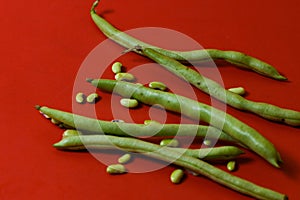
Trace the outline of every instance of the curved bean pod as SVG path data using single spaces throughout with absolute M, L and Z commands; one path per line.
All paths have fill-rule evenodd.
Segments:
M 134 151 L 134 152 L 143 153 L 144 155 L 168 162 L 172 162 L 177 165 L 190 170 L 198 174 L 201 174 L 214 181 L 227 187 L 239 192 L 243 194 L 249 195 L 258 199 L 267 200 L 287 200 L 287 196 L 272 190 L 262 187 L 251 182 L 230 174 L 203 161 L 199 159 L 189 156 L 183 154 L 171 148 L 162 148 L 158 145 L 133 138 L 128 138 L 124 137 L 122 138 L 114 136 L 92 135 L 88 136 L 71 137 L 66 138 L 59 142 L 53 145 L 57 148 L 63 148 L 67 146 L 72 146 L 80 144 L 94 144 L 107 146 L 108 145 L 114 145 L 122 149 L 130 149 Z
M 182 114 L 193 119 L 204 121 L 223 131 L 264 158 L 275 167 L 279 167 L 278 162 L 281 162 L 280 156 L 273 144 L 252 128 L 234 117 L 208 105 L 201 103 L 185 97 L 167 92 L 160 91 L 134 84 L 121 81 L 118 82 L 113 80 L 101 79 L 87 79 L 88 82 L 102 90 L 109 92 L 113 92 L 125 97 L 129 97 L 134 98 L 143 103 L 150 105 L 158 104 L 163 106 L 165 109 Z
M 103 134 L 103 133 L 108 134 L 120 136 L 132 136 L 136 137 L 153 136 L 188 136 L 207 137 L 207 136 L 212 138 L 230 142 L 237 143 L 237 141 L 230 136 L 219 130 L 211 126 L 198 125 L 188 124 L 169 124 L 151 123 L 147 125 L 143 124 L 127 123 L 124 122 L 120 123 L 94 119 L 59 110 L 46 107 L 36 106 L 36 109 L 52 118 L 57 120 L 64 124 L 79 130 Z M 209 135 L 206 134 L 209 132 Z
M 231 160 L 236 158 L 242 154 L 244 154 L 244 152 L 238 148 L 234 146 L 224 146 L 220 147 L 208 148 L 195 149 L 175 148 L 169 147 L 165 147 L 163 148 L 168 148 L 186 155 L 208 161 L 222 161 Z M 115 149 L 116 147 L 112 144 L 105 144 L 105 145 L 97 143 L 97 140 L 93 141 L 89 139 L 87 143 L 83 143 L 80 139 L 79 135 L 75 136 L 71 136 L 63 138 L 60 142 L 54 144 L 54 147 L 64 150 L 81 150 L 88 149 L 92 150 L 103 149 Z M 136 151 L 133 149 L 129 149 L 125 148 L 127 149 L 122 149 L 131 152 L 132 152 Z M 81 137 L 86 137 L 86 135 L 82 135 Z M 106 137 L 104 136 L 102 135 L 102 137 Z
M 218 99 L 231 106 L 238 109 L 249 111 L 267 119 L 287 124 L 293 126 L 300 126 L 300 112 L 275 106 L 267 103 L 250 101 L 246 99 L 240 95 L 232 93 L 225 89 L 218 83 L 200 74 L 194 70 L 188 67 L 173 59 L 163 55 L 154 49 L 148 48 L 136 47 L 139 49 L 148 57 L 156 62 L 174 74 L 184 79 L 199 89 L 217 99 Z
M 222 59 L 240 67 L 252 70 L 259 73 L 259 74 L 279 80 L 286 80 L 287 78 L 283 76 L 272 66 L 260 60 L 240 52 L 234 51 L 224 51 L 215 49 L 211 49 L 188 51 L 181 52 L 179 51 L 173 51 L 164 49 L 148 44 L 137 39 L 117 29 L 113 26 L 107 21 L 96 13 L 95 9 L 100 1 L 98 0 L 93 3 L 90 13 L 92 19 L 97 26 L 103 33 L 106 36 L 120 45 L 129 49 L 133 48 L 138 45 L 149 48 L 154 48 L 161 53 L 167 56 L 180 61 L 200 61 L 210 59 Z M 134 51 L 137 53 L 141 53 L 142 52 Z

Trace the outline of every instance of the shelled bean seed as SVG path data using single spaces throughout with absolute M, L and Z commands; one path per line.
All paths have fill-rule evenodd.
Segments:
M 112 72 L 116 74 L 123 72 L 122 71 L 122 63 L 120 62 L 115 62 L 114 64 L 113 62 L 112 68 Z
M 135 99 L 122 98 L 120 101 L 120 104 L 125 107 L 130 108 L 134 108 L 138 106 L 138 101 Z

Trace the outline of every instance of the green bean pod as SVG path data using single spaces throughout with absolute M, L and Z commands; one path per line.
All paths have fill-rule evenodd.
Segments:
M 146 137 L 144 136 L 159 136 L 163 137 L 168 136 L 180 136 L 209 137 L 213 139 L 218 139 L 230 142 L 237 143 L 237 141 L 230 136 L 219 130 L 211 126 L 198 125 L 194 124 L 165 124 L 155 123 L 143 124 L 127 123 L 123 122 L 121 123 L 117 123 L 109 121 L 99 120 L 83 116 L 46 107 L 36 106 L 36 110 L 37 109 L 44 114 L 49 115 L 49 117 L 53 118 L 75 129 L 95 133 L 116 135 L 119 136 Z
M 229 105 L 237 109 L 249 111 L 267 119 L 270 120 L 287 124 L 293 126 L 300 126 L 300 112 L 288 109 L 283 108 L 266 103 L 258 102 L 251 101 L 246 99 L 240 95 L 233 93 L 225 89 L 218 83 L 200 74 L 194 70 L 188 67 L 173 59 L 163 55 L 155 50 L 150 48 L 140 48 L 144 55 L 145 55 L 176 75 L 184 79 L 202 91 L 210 95 L 215 98 L 220 100 Z
M 82 144 L 90 144 L 103 145 L 105 146 L 110 145 L 114 145 L 119 148 L 124 149 L 130 149 L 136 152 L 161 160 L 168 162 L 172 162 L 177 165 L 202 175 L 222 185 L 244 194 L 249 195 L 257 199 L 268 200 L 287 200 L 287 196 L 272 190 L 262 187 L 251 182 L 228 173 L 205 162 L 199 159 L 189 156 L 183 154 L 171 148 L 167 147 L 162 148 L 158 145 L 133 138 L 119 137 L 114 136 L 94 135 L 87 135 L 83 136 L 79 136 L 69 137 L 63 139 L 59 142 L 53 145 L 57 148 L 64 148 L 68 146 L 73 147 L 71 146 Z
M 163 106 L 167 110 L 183 114 L 184 115 L 193 119 L 200 120 L 208 123 L 223 131 L 264 158 L 275 167 L 279 167 L 279 162 L 281 161 L 280 156 L 273 144 L 255 130 L 249 126 L 234 117 L 208 105 L 196 101 L 182 96 L 167 92 L 157 90 L 121 81 L 118 82 L 113 80 L 101 79 L 88 79 L 87 81 L 98 88 L 107 92 L 113 92 L 125 97 L 135 98 L 140 102 L 145 104 L 152 105 L 158 104 Z
M 240 52 L 234 51 L 225 51 L 214 49 L 197 50 L 180 52 L 182 51 L 173 51 L 165 49 L 160 48 L 146 43 L 139 40 L 121 31 L 116 28 L 103 18 L 96 13 L 95 9 L 100 1 L 98 0 L 93 3 L 90 13 L 92 19 L 96 25 L 102 32 L 106 36 L 115 42 L 128 49 L 131 49 L 138 45 L 149 48 L 154 48 L 162 54 L 164 55 L 180 61 L 200 61 L 210 59 L 222 59 L 227 61 L 239 67 L 249 69 L 259 73 L 259 74 L 279 80 L 286 80 L 286 77 L 282 76 L 274 67 L 260 60 Z M 142 54 L 142 52 L 134 51 L 137 53 Z
M 220 147 L 209 148 L 191 149 L 182 148 L 164 147 L 165 148 L 169 148 L 180 153 L 193 157 L 207 161 L 226 161 L 234 159 L 238 157 L 243 154 L 244 154 L 244 151 L 234 146 L 222 146 Z M 89 149 L 89 150 L 110 149 L 116 149 L 116 147 L 112 144 L 98 144 L 97 140 L 93 141 L 92 140 L 88 140 L 88 142 L 84 143 L 81 142 L 79 135 L 74 136 L 73 134 L 73 136 L 63 137 L 63 139 L 59 142 L 54 145 L 54 147 L 55 147 L 62 150 L 73 150 L 73 151 Z M 135 150 L 131 148 L 121 148 L 124 150 L 131 152 L 135 152 Z

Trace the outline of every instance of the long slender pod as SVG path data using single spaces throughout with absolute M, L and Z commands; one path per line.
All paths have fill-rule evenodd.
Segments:
M 174 74 L 184 79 L 199 89 L 215 98 L 220 100 L 235 108 L 252 112 L 260 116 L 270 120 L 284 123 L 293 126 L 300 126 L 300 112 L 288 109 L 286 109 L 266 103 L 258 102 L 251 101 L 246 99 L 240 95 L 236 94 L 225 89 L 218 83 L 200 74 L 194 70 L 188 67 L 173 59 L 163 55 L 155 50 L 150 48 L 146 48 L 138 47 L 143 53 L 145 55 L 159 64 Z
M 64 148 L 67 146 L 72 146 L 80 144 L 87 144 L 108 145 L 112 144 L 122 149 L 130 149 L 132 150 L 154 158 L 168 162 L 172 162 L 177 165 L 195 172 L 204 176 L 222 185 L 244 194 L 254 197 L 258 199 L 267 200 L 286 200 L 287 196 L 278 192 L 262 187 L 244 179 L 238 177 L 230 174 L 207 163 L 199 159 L 189 156 L 183 154 L 177 151 L 170 148 L 163 148 L 158 145 L 133 138 L 128 138 L 124 137 L 122 138 L 114 136 L 96 135 L 92 135 L 90 136 L 76 136 L 63 139 L 63 140 L 53 145 L 58 148 Z
M 223 146 L 219 147 L 206 148 L 194 149 L 183 148 L 163 147 L 165 148 L 169 148 L 173 150 L 189 156 L 201 159 L 207 161 L 225 161 L 235 159 L 244 153 L 242 150 L 234 146 Z M 99 150 L 104 149 L 115 149 L 117 148 L 113 144 L 99 145 L 96 139 L 96 141 L 92 141 L 90 140 L 86 143 L 82 143 L 82 142 L 79 137 L 79 135 L 75 136 L 72 136 L 64 137 L 62 141 L 59 142 L 59 145 L 55 145 L 56 148 L 63 150 L 70 150 L 75 151 L 87 149 L 91 151 Z M 122 149 L 130 152 L 134 152 L 134 149 Z
M 207 133 L 210 128 L 209 138 L 210 137 L 213 139 L 218 139 L 229 142 L 238 143 L 235 139 L 221 131 L 213 127 L 209 127 L 204 125 L 186 124 L 162 124 L 158 123 L 140 124 L 120 122 L 113 122 L 95 119 L 51 108 L 44 106 L 35 106 L 38 110 L 49 117 L 61 122 L 75 129 L 86 131 L 93 133 L 102 133 L 120 136 L 144 137 L 149 136 L 182 136 L 207 137 Z
M 133 48 L 138 45 L 149 48 L 154 48 L 162 54 L 164 55 L 180 61 L 200 61 L 210 59 L 222 59 L 227 61 L 237 66 L 255 71 L 265 76 L 273 78 L 279 80 L 286 80 L 286 77 L 282 76 L 274 67 L 260 60 L 240 52 L 234 51 L 224 51 L 216 49 L 195 50 L 191 51 L 173 51 L 161 48 L 148 44 L 137 39 L 119 30 L 112 25 L 102 17 L 97 14 L 95 10 L 100 0 L 96 0 L 91 9 L 90 14 L 92 19 L 97 26 L 102 32 L 106 36 L 117 43 L 126 48 L 129 49 Z M 141 53 L 142 52 L 134 51 L 137 53 Z
M 199 102 L 182 96 L 167 92 L 156 90 L 139 85 L 122 81 L 117 81 L 105 79 L 87 79 L 88 82 L 102 90 L 109 92 L 113 92 L 125 97 L 129 97 L 134 98 L 143 103 L 150 105 L 158 104 L 162 106 L 166 109 L 175 112 L 180 113 L 193 119 L 204 121 L 220 129 L 261 156 L 274 166 L 279 167 L 278 162 L 281 162 L 280 156 L 273 144 L 255 130 L 249 126 L 234 117 L 208 105 Z

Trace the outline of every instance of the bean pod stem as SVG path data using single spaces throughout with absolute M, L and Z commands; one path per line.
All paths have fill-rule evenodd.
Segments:
M 240 52 L 234 51 L 224 51 L 216 49 L 195 50 L 191 51 L 173 51 L 165 49 L 160 48 L 146 43 L 139 40 L 121 31 L 116 28 L 103 18 L 96 13 L 95 9 L 100 1 L 98 0 L 94 2 L 94 3 L 90 11 L 90 14 L 92 19 L 96 25 L 102 32 L 106 36 L 115 42 L 124 47 L 128 49 L 131 49 L 138 45 L 149 48 L 154 48 L 162 54 L 164 55 L 180 61 L 201 61 L 209 59 L 221 59 L 240 67 L 252 70 L 258 73 L 271 78 L 279 80 L 287 80 L 287 78 L 283 76 L 272 66 L 260 60 Z M 142 54 L 141 52 L 135 51 L 137 53 Z

